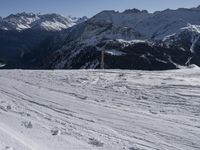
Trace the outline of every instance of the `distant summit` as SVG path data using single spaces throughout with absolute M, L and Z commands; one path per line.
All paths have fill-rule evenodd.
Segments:
M 148 11 L 146 10 L 142 10 L 142 11 L 138 9 L 134 9 L 136 8 L 132 9 L 128 9 L 123 12 L 124 13 L 128 14 L 135 13 L 148 13 Z
M 87 17 L 80 18 L 72 17 L 65 17 L 58 14 L 53 13 L 51 14 L 42 14 L 44 15 L 31 13 L 21 12 L 23 13 L 12 14 L 4 18 L 0 18 L 0 29 L 3 30 L 14 30 L 21 31 L 27 29 L 41 30 L 52 31 L 60 31 L 64 29 L 66 29 L 72 26 L 87 20 Z

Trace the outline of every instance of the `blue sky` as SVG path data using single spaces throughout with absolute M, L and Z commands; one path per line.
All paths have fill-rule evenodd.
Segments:
M 80 16 L 84 16 L 85 15 L 90 17 L 103 10 L 115 10 L 122 11 L 126 9 L 134 8 L 145 9 L 151 12 L 158 10 L 161 10 L 169 8 L 174 9 L 182 7 L 188 8 L 193 7 L 200 5 L 200 0 L 0 0 L 0 16 L 7 16 L 8 14 L 20 12 L 26 11 L 24 12 L 45 13 L 58 13 L 64 15 Z

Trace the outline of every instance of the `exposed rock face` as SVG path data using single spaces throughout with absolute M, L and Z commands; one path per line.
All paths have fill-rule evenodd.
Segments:
M 105 51 L 105 68 L 124 69 L 134 69 L 157 70 L 174 69 L 194 63 L 200 66 L 199 59 L 199 41 L 200 36 L 199 27 L 200 22 L 198 18 L 200 17 L 200 11 L 197 7 L 191 9 L 187 9 L 167 10 L 153 13 L 153 14 L 135 9 L 123 11 L 122 13 L 113 11 L 103 11 L 82 24 L 77 25 L 65 32 L 64 44 L 59 48 L 42 63 L 42 67 L 47 68 L 55 68 L 60 69 L 64 68 L 68 69 L 75 68 L 100 68 L 101 50 Z
M 200 51 L 200 9 L 198 7 L 189 9 L 182 8 L 175 10 L 168 9 L 163 11 L 158 11 L 154 13 L 149 13 L 145 10 L 131 9 L 123 12 L 109 11 L 104 11 L 87 20 L 88 19 L 84 17 L 78 21 L 71 16 L 71 20 L 76 20 L 78 24 L 63 30 L 61 24 L 69 23 L 74 21 L 67 21 L 59 15 L 55 14 L 40 16 L 42 15 L 35 16 L 33 13 L 28 15 L 30 21 L 35 20 L 31 25 L 31 29 L 27 30 L 35 35 L 27 42 L 27 38 L 22 38 L 21 42 L 16 42 L 18 46 L 15 46 L 11 41 L 11 47 L 5 44 L 5 37 L 2 38 L 2 43 L 6 45 L 2 51 L 7 51 L 9 49 L 14 51 L 12 58 L 15 58 L 17 53 L 18 58 L 15 64 L 20 68 L 25 64 L 30 68 L 59 69 L 100 68 L 101 51 L 105 51 L 105 68 L 124 69 L 164 70 L 167 69 L 173 69 L 192 64 L 200 65 L 199 61 Z M 42 37 L 38 38 L 34 33 L 36 31 L 46 31 Z M 58 33 L 52 32 L 55 26 L 59 27 L 56 29 L 62 31 Z M 8 60 L 3 57 L 0 60 L 3 61 L 3 64 L 7 64 Z M 12 41 L 17 38 L 11 36 Z M 34 42 L 29 45 L 30 40 Z M 19 61 L 22 65 L 18 65 Z M 57 22 L 60 24 L 57 26 Z

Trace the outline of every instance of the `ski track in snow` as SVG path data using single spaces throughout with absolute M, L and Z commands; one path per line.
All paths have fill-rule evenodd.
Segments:
M 50 71 L 0 70 L 0 150 L 102 150 L 200 150 L 200 96 L 199 92 L 200 88 L 200 69 L 196 67 L 193 68 L 176 70 L 151 72 L 145 71 L 109 70 L 86 70 Z

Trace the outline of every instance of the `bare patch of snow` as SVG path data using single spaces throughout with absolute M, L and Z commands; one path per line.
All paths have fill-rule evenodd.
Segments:
M 123 52 L 118 50 L 112 49 L 108 50 L 106 50 L 105 53 L 115 56 L 120 56 L 125 55 L 127 54 Z

